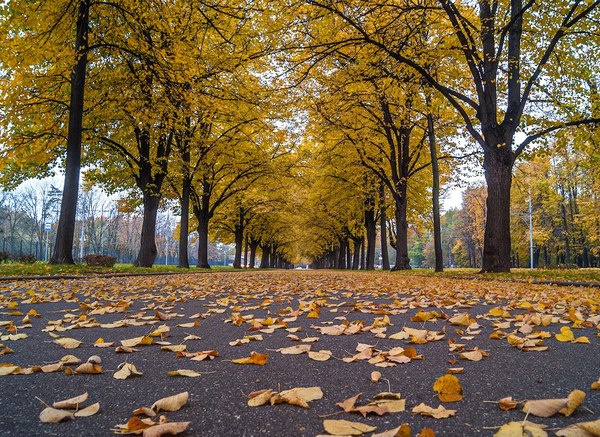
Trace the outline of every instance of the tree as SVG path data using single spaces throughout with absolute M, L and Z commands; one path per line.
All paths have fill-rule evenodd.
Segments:
M 339 22 L 336 31 L 328 41 L 319 41 L 328 51 L 351 44 L 366 44 L 386 54 L 404 66 L 408 66 L 445 97 L 461 116 L 469 133 L 478 144 L 483 155 L 485 174 L 488 190 L 484 257 L 481 271 L 510 271 L 510 193 L 513 165 L 529 144 L 543 136 L 565 127 L 598 122 L 597 118 L 589 114 L 580 119 L 546 120 L 542 123 L 533 123 L 531 103 L 544 82 L 550 81 L 548 64 L 559 62 L 562 47 L 592 47 L 597 36 L 591 30 L 597 17 L 599 1 L 563 1 L 539 4 L 519 0 L 478 2 L 475 7 L 467 3 L 459 5 L 449 0 L 430 1 L 425 4 L 434 11 L 425 22 L 429 26 L 447 30 L 436 35 L 447 40 L 451 30 L 463 58 L 463 70 L 469 72 L 466 88 L 462 81 L 432 76 L 428 67 L 431 61 L 442 66 L 445 60 L 441 51 L 432 56 L 431 45 L 424 45 L 420 53 L 397 42 L 398 24 L 420 19 L 427 8 L 414 6 L 412 1 L 379 3 L 373 7 L 358 2 L 351 7 L 341 3 L 312 0 L 305 2 L 330 14 L 333 18 L 312 17 L 320 22 L 329 19 Z M 563 74 L 577 75 L 577 63 L 571 62 L 564 65 Z M 516 133 L 527 129 L 525 139 L 515 144 Z

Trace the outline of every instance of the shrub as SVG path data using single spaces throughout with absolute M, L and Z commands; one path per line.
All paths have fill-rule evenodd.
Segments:
M 23 255 L 15 256 L 14 259 L 17 263 L 28 264 L 32 264 L 36 262 L 36 256 L 32 254 L 25 254 L 27 255 Z
M 98 254 L 90 254 L 83 257 L 83 261 L 89 266 L 94 266 L 113 267 L 116 262 L 116 257 Z
M 3 263 L 9 260 L 10 256 L 11 255 L 7 252 L 0 251 L 0 263 Z

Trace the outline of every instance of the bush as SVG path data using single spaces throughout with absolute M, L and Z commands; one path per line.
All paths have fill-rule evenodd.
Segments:
M 23 255 L 15 256 L 14 259 L 17 263 L 28 264 L 32 264 L 36 262 L 36 256 L 32 254 L 25 254 L 27 255 Z
M 113 267 L 116 262 L 116 257 L 109 256 L 105 255 L 95 254 L 90 254 L 83 257 L 83 261 L 89 266 Z
M 7 252 L 0 251 L 0 263 L 3 263 L 8 261 L 10 257 L 10 254 Z

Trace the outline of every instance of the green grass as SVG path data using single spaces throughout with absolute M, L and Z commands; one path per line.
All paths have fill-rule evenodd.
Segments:
M 512 269 L 510 273 L 488 273 L 480 274 L 478 269 L 456 268 L 451 269 L 445 269 L 443 273 L 435 273 L 430 269 L 414 269 L 409 271 L 395 272 L 398 274 L 407 274 L 434 275 L 455 277 L 500 279 L 507 280 L 538 281 L 579 282 L 589 282 L 600 283 L 600 268 L 572 269 L 532 269 L 518 268 Z
M 89 266 L 84 264 L 66 265 L 50 265 L 45 262 L 37 262 L 32 264 L 8 263 L 0 264 L 0 276 L 27 276 L 50 275 L 88 275 L 101 274 L 124 273 L 145 273 L 152 272 L 156 273 L 175 272 L 181 273 L 192 272 L 211 271 L 208 269 L 203 269 L 192 267 L 189 269 L 181 269 L 174 266 L 156 265 L 150 268 L 140 267 L 135 267 L 131 264 L 116 264 L 113 268 L 94 266 Z M 228 267 L 213 267 L 212 270 L 223 271 L 232 271 L 236 269 Z
M 193 267 L 189 269 L 180 269 L 175 266 L 156 265 L 150 268 L 135 267 L 131 264 L 116 264 L 113 268 L 88 266 L 84 264 L 66 265 L 50 265 L 44 262 L 37 262 L 33 264 L 5 263 L 0 265 L 0 276 L 74 275 L 84 276 L 98 274 L 129 273 L 160 273 L 175 272 L 179 273 L 217 271 L 236 271 L 232 268 L 216 266 L 210 270 Z M 415 269 L 408 271 L 399 271 L 391 274 L 410 275 L 418 275 L 448 277 L 481 278 L 530 281 L 590 282 L 600 283 L 600 268 L 580 269 L 514 269 L 509 273 L 493 273 L 479 274 L 477 269 L 455 269 L 445 269 L 443 273 L 435 273 L 430 269 Z

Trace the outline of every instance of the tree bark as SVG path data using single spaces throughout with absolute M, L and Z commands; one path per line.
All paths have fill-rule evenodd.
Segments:
M 77 62 L 71 74 L 71 85 L 67 144 L 64 185 L 54 250 L 50 260 L 50 264 L 73 264 L 73 245 L 79 187 L 81 160 L 82 129 L 83 123 L 85 81 L 87 66 L 89 19 L 90 0 L 80 0 L 77 15 L 75 49 L 77 56 Z
M 201 213 L 196 215 L 198 222 L 197 230 L 198 234 L 198 254 L 197 267 L 202 268 L 210 268 L 208 260 L 208 235 L 209 223 L 208 214 Z
M 439 169 L 438 165 L 436 144 L 435 140 L 433 115 L 429 112 L 427 115 L 428 129 L 428 134 L 430 153 L 432 168 L 432 204 L 433 222 L 435 265 L 435 272 L 443 272 L 443 257 L 441 235 L 440 204 L 439 199 L 440 188 L 439 175 Z
M 235 248 L 235 253 L 233 267 L 236 268 L 241 268 L 241 261 L 243 248 L 243 244 L 244 238 L 243 239 L 244 229 L 244 222 L 245 218 L 243 209 L 241 207 L 239 210 L 238 223 L 235 224 L 234 232 Z
M 385 188 L 383 184 L 380 184 L 380 224 L 381 242 L 382 270 L 390 270 L 389 255 L 388 251 L 387 234 L 387 219 L 385 201 Z
M 484 246 L 481 272 L 510 272 L 511 243 L 510 232 L 510 194 L 512 179 L 513 156 L 511 151 L 505 146 L 498 142 L 500 147 L 496 147 L 497 151 L 486 150 L 484 161 L 485 178 L 487 183 L 486 218 L 486 223 L 484 235 Z
M 137 267 L 151 267 L 154 263 L 157 253 L 156 240 L 155 236 L 157 215 L 161 197 L 145 193 L 143 195 L 143 218 L 140 242 L 140 248 L 134 264 Z
M 265 244 L 260 246 L 262 252 L 261 259 L 260 268 L 268 268 L 270 267 L 269 263 L 270 257 L 270 244 Z
M 365 219 L 366 241 L 366 261 L 365 270 L 374 270 L 375 259 L 376 231 L 376 227 L 375 212 L 374 208 L 370 208 L 365 211 Z
M 259 246 L 259 240 L 250 239 L 250 253 L 249 268 L 255 268 L 256 258 L 256 251 Z
M 189 177 L 184 177 L 182 189 L 181 208 L 181 214 L 179 236 L 179 244 L 178 255 L 179 257 L 178 268 L 189 268 L 188 238 L 189 234 L 189 213 L 190 193 L 191 181 Z
M 396 263 L 392 269 L 393 271 L 402 270 L 411 270 L 409 255 L 408 257 L 408 225 L 406 216 L 407 212 L 405 197 L 405 193 L 403 193 L 402 199 L 396 199 L 395 222 L 396 220 Z

